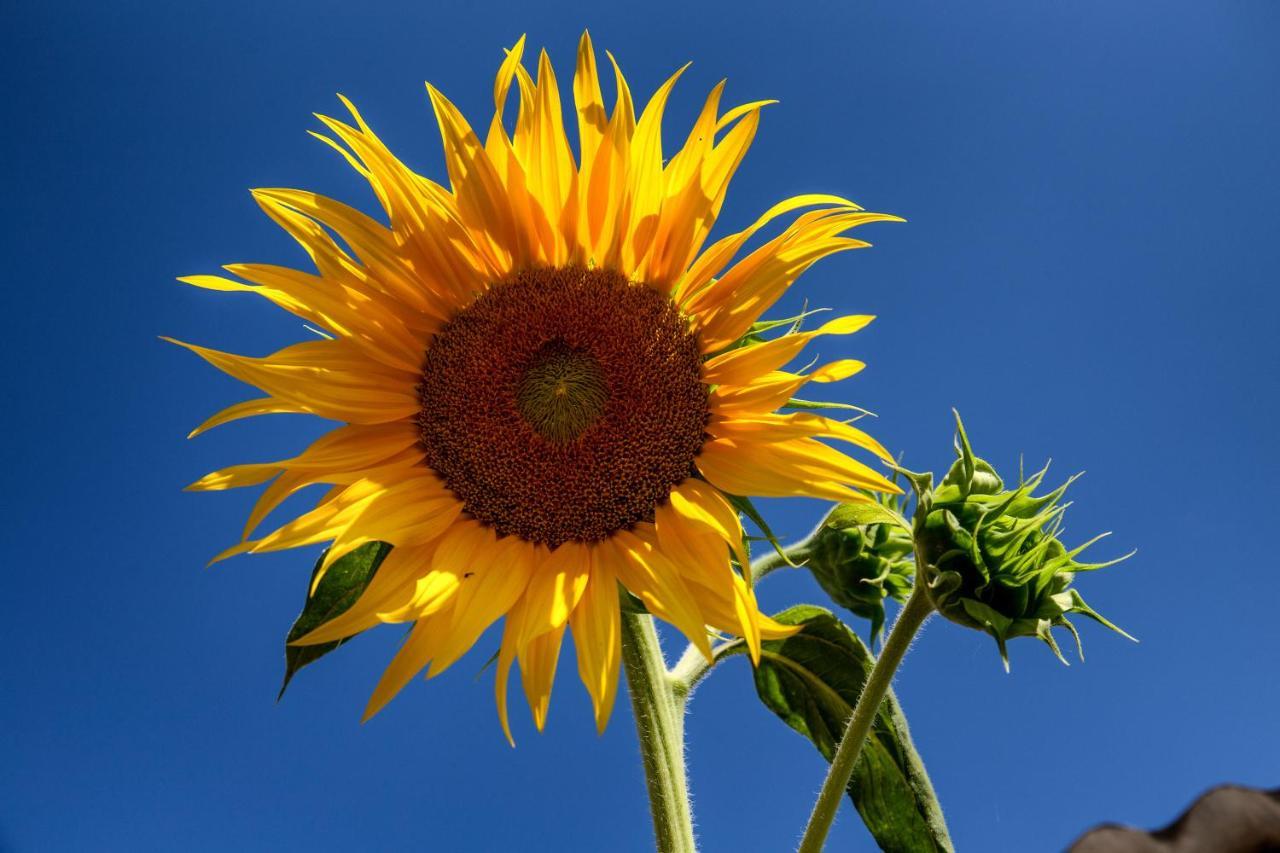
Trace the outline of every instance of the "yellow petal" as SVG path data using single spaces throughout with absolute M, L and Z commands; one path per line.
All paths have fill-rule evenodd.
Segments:
M 570 620 L 577 656 L 579 674 L 591 697 L 598 731 L 603 732 L 612 711 L 618 686 L 621 644 L 621 632 L 619 598 L 616 579 L 608 562 L 597 558 L 592 561 L 590 578 L 582 597 L 572 614 Z
M 545 725 L 561 646 L 566 626 L 562 625 L 552 631 L 541 634 L 529 641 L 518 656 L 525 695 L 532 711 L 536 727 L 541 732 Z
M 416 623 L 398 652 L 384 672 L 368 702 L 361 721 L 366 721 L 379 712 L 427 663 L 433 656 L 436 648 L 441 641 L 448 614 L 441 615 L 421 620 Z
M 777 441 L 752 440 L 738 436 L 733 438 L 716 438 L 707 442 L 697 460 L 698 467 L 710 482 L 729 493 L 767 497 L 806 496 L 858 502 L 870 500 L 867 496 L 855 491 L 851 487 L 899 494 L 900 489 L 874 470 L 815 440 L 806 438 Z
M 212 428 L 243 418 L 276 413 L 307 413 L 306 409 L 298 404 L 270 397 L 252 399 L 234 404 L 220 411 L 202 423 L 187 436 L 191 439 Z
M 594 49 L 589 34 L 584 30 L 579 43 L 573 88 L 580 142 L 579 156 L 584 168 L 594 158 L 596 151 L 604 136 L 608 122 L 604 106 L 597 68 Z
M 517 226 L 501 179 L 476 135 L 454 105 L 429 83 L 428 90 L 441 131 L 447 168 L 458 203 L 459 213 L 474 233 L 485 237 L 503 263 L 510 269 L 525 263 L 527 259 L 515 254 L 522 244 L 517 238 Z
M 722 414 L 753 412 L 770 412 L 785 405 L 799 389 L 809 382 L 828 383 L 842 380 L 856 374 L 865 367 L 865 363 L 855 360 L 840 360 L 826 364 L 808 374 L 796 374 L 784 372 L 773 372 L 765 375 L 747 385 L 739 386 L 719 386 L 712 390 L 710 397 L 713 411 Z
M 897 217 L 885 214 L 845 211 L 804 214 L 782 235 L 759 249 L 737 264 L 719 279 L 690 298 L 687 308 L 700 326 L 704 347 L 711 352 L 734 341 L 780 297 L 797 277 L 816 261 L 835 253 L 869 246 L 866 242 L 838 236 L 849 229 L 873 221 L 902 221 Z
M 415 478 L 387 487 L 365 503 L 330 544 L 317 576 L 317 580 L 338 559 L 366 544 L 379 541 L 398 546 L 422 545 L 436 539 L 450 527 L 462 511 L 462 504 L 432 476 Z
M 510 610 L 525 590 L 533 566 L 533 548 L 527 543 L 509 537 L 501 543 L 488 539 L 477 552 L 476 560 L 469 573 L 465 573 L 453 607 L 453 614 L 448 636 L 431 664 L 429 677 L 434 677 L 444 671 L 472 646 L 485 629 Z
M 716 608 L 716 604 L 734 600 L 734 574 L 730 567 L 728 549 L 723 539 L 711 529 L 692 521 L 668 503 L 658 507 L 655 513 L 655 525 L 659 544 L 664 554 L 690 583 L 715 592 L 712 597 L 698 596 L 700 608 L 708 623 L 719 629 L 744 637 L 753 658 L 758 660 L 760 645 L 759 627 L 755 608 Z
M 586 192 L 586 201 L 581 207 L 587 226 L 581 238 L 597 261 L 609 265 L 620 255 L 625 222 L 624 208 L 627 200 L 627 178 L 631 157 L 631 141 L 635 125 L 630 91 L 620 69 L 611 54 L 607 54 L 614 68 L 617 92 L 617 99 L 605 133 L 589 166 L 584 159 L 583 170 L 584 179 L 580 185 L 580 192 Z
M 696 461 L 700 471 L 712 484 L 730 494 L 746 496 L 775 497 L 811 497 L 837 501 L 857 501 L 867 499 L 848 487 L 829 478 L 809 471 L 791 468 L 770 455 L 759 446 L 745 444 L 726 439 L 717 439 L 706 443 Z
M 669 501 L 671 508 L 691 522 L 712 530 L 734 551 L 744 572 L 750 564 L 744 543 L 744 532 L 738 514 L 719 491 L 706 482 L 693 478 L 688 478 L 671 491 Z
M 630 151 L 630 169 L 628 175 L 628 193 L 624 208 L 627 216 L 619 218 L 619 232 L 621 239 L 621 261 L 624 269 L 637 269 L 648 252 L 657 229 L 658 214 L 665 194 L 661 133 L 661 124 L 667 101 L 676 82 L 688 65 L 674 73 L 655 93 L 643 111 L 637 124 Z
M 772 340 L 731 350 L 707 360 L 704 370 L 704 381 L 709 384 L 726 385 L 745 385 L 766 374 L 777 370 L 797 356 L 806 344 L 815 337 L 826 335 L 843 335 L 852 334 L 863 328 L 874 318 L 868 315 L 852 315 L 835 319 L 812 331 L 787 334 Z
M 377 477 L 387 472 L 420 466 L 423 455 L 421 448 L 410 447 L 389 458 L 376 460 L 366 464 L 354 464 L 347 467 L 319 468 L 299 467 L 293 469 L 291 460 L 285 460 L 291 465 L 262 492 L 246 520 L 242 537 L 247 539 L 268 515 L 291 495 L 302 489 L 315 484 L 325 484 L 339 486 L 349 485 L 367 476 Z
M 884 461 L 890 463 L 894 461 L 892 455 L 876 440 L 864 432 L 846 423 L 807 412 L 788 414 L 768 414 L 732 418 L 714 417 L 707 430 L 718 437 L 733 438 L 754 441 L 787 441 L 797 438 L 824 437 L 843 440 L 874 453 Z
M 413 548 L 394 548 L 386 556 L 362 594 L 351 607 L 291 643 L 298 646 L 319 644 L 344 639 L 385 621 L 379 614 L 392 610 L 407 602 L 413 595 L 418 579 L 429 571 L 431 551 L 430 546 Z
M 518 641 L 522 647 L 536 636 L 563 626 L 583 595 L 590 573 L 590 547 L 578 542 L 566 542 L 541 558 L 535 566 L 523 598 L 525 610 L 523 629 Z
M 620 530 L 599 545 L 596 554 L 605 558 L 623 585 L 644 602 L 649 611 L 674 625 L 710 660 L 712 652 L 705 627 L 706 621 L 677 569 L 655 544 L 656 534 L 651 524 L 640 523 L 630 531 Z
M 576 178 L 576 168 L 564 128 L 562 109 L 557 82 L 548 56 L 544 50 L 539 56 L 538 77 L 533 114 L 530 159 L 527 163 L 531 189 L 550 221 L 554 223 L 563 221 L 564 211 Z M 564 233 L 561 229 L 556 242 L 555 254 L 546 260 L 558 266 L 566 261 Z
M 677 297 L 682 303 L 686 303 L 703 289 L 729 262 L 751 237 L 777 217 L 801 208 L 819 205 L 837 205 L 838 209 L 854 211 L 861 210 L 857 205 L 838 196 L 823 194 L 805 194 L 786 199 L 769 209 L 749 227 L 740 232 L 726 236 L 700 255 L 682 278 L 675 290 Z
M 370 424 L 383 423 L 413 416 L 420 408 L 415 388 L 417 379 L 413 374 L 397 371 L 370 360 L 340 340 L 306 342 L 288 347 L 264 358 L 250 358 L 181 342 L 167 337 L 162 339 L 190 350 L 227 374 L 257 387 L 310 413 L 349 423 Z

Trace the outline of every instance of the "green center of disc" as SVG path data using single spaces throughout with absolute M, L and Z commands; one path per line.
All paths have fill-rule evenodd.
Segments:
M 608 400 L 608 389 L 599 363 L 589 354 L 572 348 L 562 340 L 553 340 L 542 346 L 534 356 L 520 381 L 516 396 L 517 407 L 524 418 L 540 435 L 553 442 L 566 443 L 576 440 L 591 426 L 602 413 Z

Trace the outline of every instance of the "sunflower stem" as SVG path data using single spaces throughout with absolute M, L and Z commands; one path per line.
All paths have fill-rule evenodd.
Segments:
M 820 853 L 849 783 L 862 747 L 894 676 L 912 640 L 934 609 L 924 584 L 918 582 L 901 610 L 862 691 L 836 752 L 805 830 L 797 853 Z
M 621 618 L 622 659 L 628 683 L 647 784 L 657 849 L 661 853 L 696 853 L 685 768 L 683 714 L 675 695 L 652 616 L 623 611 Z
M 775 570 L 796 565 L 802 565 L 807 561 L 812 543 L 821 528 L 820 524 L 819 527 L 800 540 L 783 549 L 781 553 L 775 548 L 771 548 L 759 557 L 751 561 L 749 569 L 749 580 L 753 585 Z

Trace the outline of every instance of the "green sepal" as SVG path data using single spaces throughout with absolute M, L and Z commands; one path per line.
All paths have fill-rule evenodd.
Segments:
M 791 326 L 784 335 L 798 332 L 803 321 L 813 315 L 830 311 L 830 307 L 808 310 L 804 310 L 796 316 L 774 320 L 754 322 L 743 335 L 728 345 L 708 357 L 714 357 L 723 353 L 766 342 L 765 333 L 783 326 Z
M 790 727 L 807 738 L 829 762 L 876 659 L 852 631 L 828 610 L 800 604 L 772 617 L 783 624 L 804 626 L 802 631 L 788 638 L 763 642 L 760 664 L 754 670 L 755 685 L 761 701 Z M 913 745 L 905 717 L 891 689 L 879 710 L 848 785 L 848 794 L 880 849 L 892 853 L 924 853 L 953 850 L 942 812 L 923 764 Z
M 619 583 L 618 585 L 619 595 L 619 605 L 622 612 L 635 615 L 644 615 L 649 613 L 647 607 L 641 599 L 632 593 Z
M 286 669 L 276 701 L 282 698 L 293 676 L 302 668 L 326 655 L 347 642 L 349 637 L 327 643 L 301 646 L 289 644 L 348 610 L 359 598 L 373 578 L 392 546 L 381 542 L 373 542 L 362 546 L 336 560 L 328 569 L 312 594 L 306 599 L 303 609 L 290 628 L 285 641 L 285 657 Z M 325 559 L 326 550 L 317 561 L 311 576 L 310 588 Z
M 781 408 L 803 410 L 841 410 L 858 412 L 860 416 L 870 416 L 871 412 L 861 407 L 847 403 L 823 401 L 809 401 L 791 397 Z
M 787 333 L 791 334 L 799 331 L 804 320 L 814 315 L 831 311 L 832 309 L 823 307 L 809 310 L 804 310 L 799 314 L 792 317 L 773 320 L 759 321 L 752 324 L 747 335 L 757 335 L 784 326 L 791 326 Z
M 843 503 L 836 506 L 831 512 L 824 523 L 834 529 L 846 529 L 851 527 L 883 523 L 894 524 L 910 534 L 911 526 L 901 514 L 893 508 L 877 500 L 865 503 Z
M 760 530 L 782 560 L 788 565 L 794 568 L 799 567 L 785 551 L 780 541 L 774 534 L 764 517 L 749 498 L 743 496 L 729 495 L 725 495 L 735 510 L 747 516 Z M 750 580 L 750 571 L 744 573 L 749 584 Z

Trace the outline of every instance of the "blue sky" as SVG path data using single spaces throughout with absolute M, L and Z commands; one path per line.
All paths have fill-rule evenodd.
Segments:
M 979 452 L 1006 470 L 1052 456 L 1058 476 L 1089 469 L 1075 488 L 1068 538 L 1114 529 L 1097 556 L 1140 550 L 1127 564 L 1080 580 L 1086 598 L 1143 640 L 1138 646 L 1085 624 L 1086 663 L 1063 668 L 1036 642 L 1015 642 L 1008 676 L 988 639 L 944 622 L 928 625 L 896 684 L 961 850 L 1052 851 L 1103 819 L 1160 826 L 1205 786 L 1228 781 L 1276 786 L 1280 769 L 1273 487 L 1280 469 L 1276 438 L 1280 161 L 1280 8 L 1273 3 L 918 3 L 380 4 L 322 3 L 10 3 L 0 47 L 10 129 L 0 139 L 6 174 L 2 225 L 10 322 L 4 335 L 5 589 L 0 598 L 0 848 L 16 850 L 337 850 L 409 845 L 432 850 L 648 850 L 651 842 L 634 734 L 625 702 L 601 738 L 567 656 L 545 735 L 520 717 L 513 751 L 499 735 L 482 650 L 432 684 L 416 683 L 367 726 L 357 717 L 400 632 L 373 632 L 301 675 L 277 706 L 282 637 L 300 605 L 312 555 L 291 552 L 202 567 L 237 534 L 252 494 L 187 495 L 179 489 L 213 467 L 292 454 L 323 427 L 293 416 L 233 425 L 189 443 L 183 436 L 207 414 L 250 393 L 156 338 L 160 333 L 258 355 L 305 335 L 295 320 L 255 301 L 181 288 L 172 279 L 241 260 L 301 264 L 301 253 L 250 202 L 249 186 L 304 186 L 370 207 L 366 188 L 305 131 L 345 93 L 410 165 L 442 179 L 438 140 L 421 82 L 429 78 L 476 120 L 487 116 L 500 50 L 526 30 L 568 80 L 580 30 L 617 55 L 639 96 L 692 58 L 668 115 L 671 139 L 680 138 L 707 89 L 724 76 L 734 101 L 777 97 L 730 194 L 722 223 L 740 228 L 781 197 L 833 191 L 910 220 L 861 229 L 877 247 L 828 260 L 804 277 L 790 299 L 880 317 L 866 332 L 821 346 L 822 356 L 864 358 L 871 366 L 839 393 L 880 413 L 873 431 L 913 467 L 943 469 L 950 459 L 950 406 L 960 407 Z M 757 704 L 744 660 L 733 660 L 699 689 L 689 722 L 692 786 L 705 851 L 785 850 L 795 843 L 825 769 L 815 751 Z M 821 597 L 799 572 L 773 575 L 761 593 L 770 609 Z M 778 531 L 794 537 L 811 527 L 821 507 L 800 502 L 769 507 Z M 850 809 L 835 826 L 831 849 L 874 849 Z

